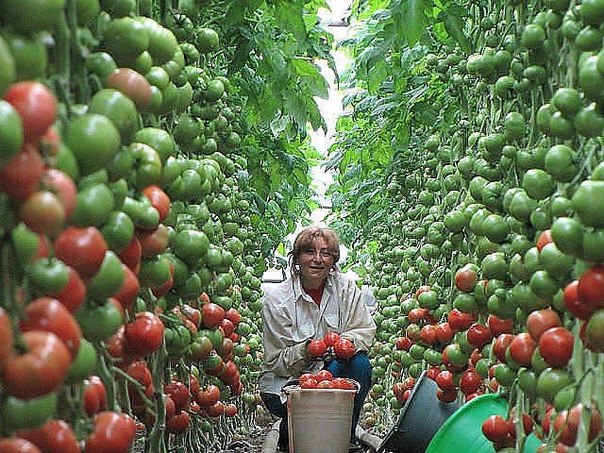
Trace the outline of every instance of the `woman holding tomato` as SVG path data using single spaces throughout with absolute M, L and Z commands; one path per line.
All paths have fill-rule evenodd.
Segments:
M 311 226 L 302 230 L 295 239 L 292 251 L 288 254 L 291 273 L 288 279 L 265 292 L 262 311 L 263 327 L 264 361 L 260 384 L 261 396 L 269 411 L 281 419 L 278 446 L 281 451 L 288 451 L 287 409 L 281 398 L 283 386 L 291 379 L 296 379 L 305 373 L 327 369 L 336 377 L 346 377 L 356 380 L 361 385 L 354 402 L 350 451 L 358 451 L 360 448 L 354 434 L 362 406 L 370 388 L 372 370 L 367 354 L 375 335 L 376 327 L 370 313 L 363 300 L 362 293 L 355 282 L 339 272 L 337 266 L 340 256 L 338 236 L 331 229 L 318 226 Z M 341 353 L 336 355 L 348 359 L 310 356 L 308 346 L 311 341 L 324 339 L 328 333 L 338 333 L 342 341 Z

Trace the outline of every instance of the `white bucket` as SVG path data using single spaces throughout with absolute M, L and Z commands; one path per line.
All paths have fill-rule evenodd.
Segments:
M 288 424 L 289 434 L 289 448 L 291 453 L 348 453 L 350 441 L 354 400 L 357 390 L 329 389 L 301 389 L 298 385 L 286 388 L 287 397 Z

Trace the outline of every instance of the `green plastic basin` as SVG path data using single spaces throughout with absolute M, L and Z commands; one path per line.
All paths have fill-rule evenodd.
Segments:
M 429 444 L 426 453 L 458 453 L 462 452 L 487 453 L 495 452 L 491 442 L 482 434 L 482 424 L 490 415 L 500 415 L 506 417 L 508 413 L 508 403 L 505 397 L 499 394 L 486 394 L 474 398 L 454 412 L 440 428 L 436 433 Z

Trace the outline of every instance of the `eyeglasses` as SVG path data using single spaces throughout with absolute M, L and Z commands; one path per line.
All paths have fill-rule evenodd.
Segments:
M 318 250 L 306 248 L 301 250 L 301 254 L 305 255 L 306 256 L 315 256 L 317 253 L 323 259 L 335 258 L 334 257 L 334 253 L 326 249 L 322 249 Z

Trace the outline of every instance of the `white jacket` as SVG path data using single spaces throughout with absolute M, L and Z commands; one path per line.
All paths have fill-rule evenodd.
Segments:
M 263 370 L 260 379 L 260 391 L 266 393 L 281 394 L 281 389 L 287 381 L 305 372 L 313 372 L 323 367 L 323 363 L 311 361 L 306 353 L 306 341 L 312 339 L 321 339 L 329 331 L 334 331 L 353 342 L 357 350 L 368 351 L 374 339 L 376 327 L 372 317 L 362 298 L 362 293 L 353 280 L 339 273 L 335 273 L 327 278 L 321 301 L 319 307 L 303 289 L 298 275 L 291 277 L 274 287 L 267 289 L 263 297 L 263 306 L 262 310 L 264 355 Z

